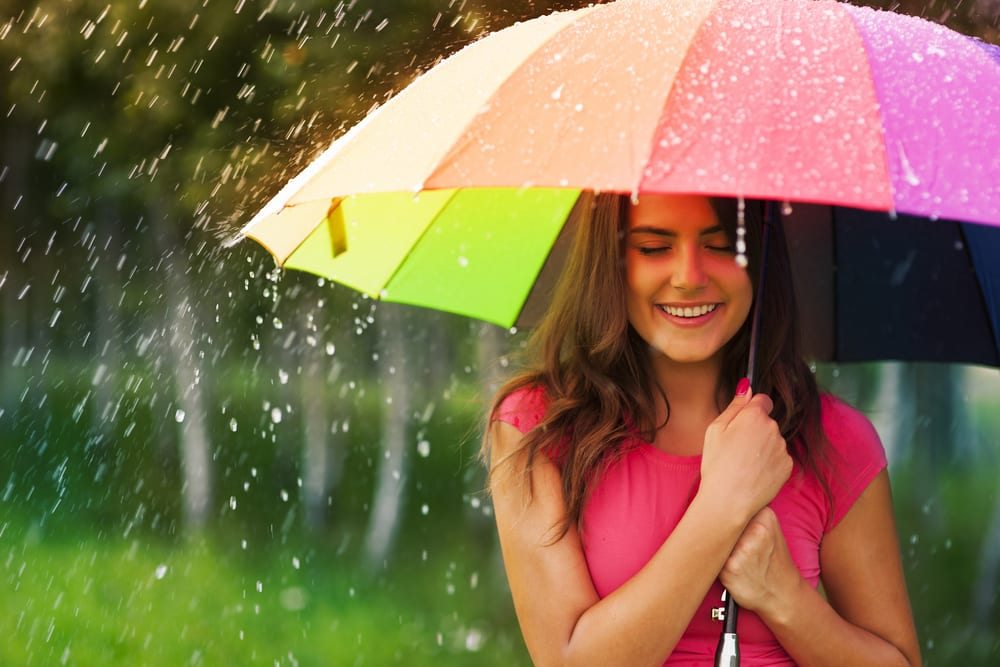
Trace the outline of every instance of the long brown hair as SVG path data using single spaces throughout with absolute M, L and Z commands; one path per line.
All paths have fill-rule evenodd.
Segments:
M 545 452 L 560 468 L 567 511 L 561 533 L 580 521 L 584 504 L 603 469 L 623 453 L 626 443 L 636 436 L 651 443 L 657 429 L 653 390 L 667 398 L 654 379 L 648 359 L 648 347 L 628 322 L 625 303 L 624 240 L 630 213 L 630 201 L 626 195 L 584 193 L 580 205 L 582 214 L 571 251 L 547 313 L 527 343 L 524 368 L 500 389 L 489 413 L 491 419 L 506 396 L 524 387 L 540 387 L 545 393 L 548 409 L 539 424 L 526 434 L 521 446 L 527 450 L 526 476 L 539 452 Z M 766 269 L 760 340 L 754 391 L 768 394 L 774 402 L 773 416 L 789 446 L 791 456 L 803 466 L 816 472 L 825 441 L 820 423 L 820 395 L 813 375 L 803 359 L 789 260 L 780 228 L 772 229 L 771 249 Z M 752 317 L 725 347 L 718 396 L 733 396 L 738 380 L 746 375 Z M 745 212 L 749 266 L 756 303 L 762 229 L 762 203 L 747 201 Z M 713 209 L 732 241 L 736 235 L 737 202 L 732 199 L 712 198 Z M 481 454 L 489 461 L 489 428 Z

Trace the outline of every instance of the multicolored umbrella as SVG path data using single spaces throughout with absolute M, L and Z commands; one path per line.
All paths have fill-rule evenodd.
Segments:
M 265 246 L 280 265 L 322 275 L 378 298 L 455 312 L 506 326 L 515 325 L 581 191 L 696 193 L 815 203 L 920 217 L 926 227 L 940 218 L 1000 226 L 1000 49 L 921 19 L 824 0 L 619 0 L 529 20 L 486 36 L 438 64 L 338 140 L 280 192 L 241 232 Z M 988 315 L 996 329 L 1000 287 L 994 285 Z

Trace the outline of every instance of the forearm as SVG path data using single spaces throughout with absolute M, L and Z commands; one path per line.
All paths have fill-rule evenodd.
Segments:
M 894 644 L 846 620 L 838 614 L 821 594 L 803 579 L 799 579 L 799 585 L 778 610 L 771 612 L 760 612 L 761 617 L 790 656 L 802 667 L 840 667 L 845 664 L 854 667 L 915 667 Z
M 644 567 L 624 585 L 590 608 L 578 619 L 565 649 L 563 665 L 615 665 L 662 665 L 683 634 L 717 576 L 745 525 L 745 521 L 738 518 L 725 505 L 710 498 L 697 497 L 670 536 Z

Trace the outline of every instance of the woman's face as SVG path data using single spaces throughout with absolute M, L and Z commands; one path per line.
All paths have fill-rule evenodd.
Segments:
M 695 363 L 716 359 L 723 348 L 739 330 L 748 316 L 752 301 L 752 285 L 746 270 L 736 264 L 734 250 L 708 199 L 700 196 L 644 195 L 632 206 L 625 242 L 626 292 L 627 311 L 630 323 L 652 350 L 674 363 Z

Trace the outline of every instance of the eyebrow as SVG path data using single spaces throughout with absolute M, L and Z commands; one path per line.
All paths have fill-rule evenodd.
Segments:
M 653 226 L 640 226 L 629 230 L 629 235 L 636 234 L 649 234 L 671 238 L 675 238 L 678 234 L 671 230 Z M 699 236 L 703 237 L 713 235 L 725 231 L 722 225 L 716 225 L 699 232 Z

